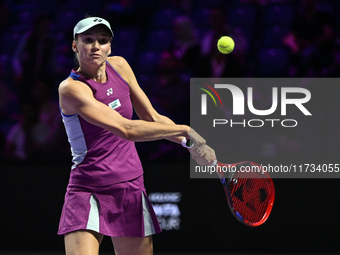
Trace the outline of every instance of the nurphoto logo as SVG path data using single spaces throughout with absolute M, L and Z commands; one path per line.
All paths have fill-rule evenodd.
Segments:
M 266 87 L 267 91 L 271 90 L 271 104 L 265 109 L 258 109 L 254 104 L 254 90 L 252 86 L 242 87 L 243 89 L 236 85 L 228 83 L 217 83 L 210 85 L 205 82 L 196 81 L 196 88 L 202 91 L 200 98 L 200 112 L 201 116 L 209 115 L 212 112 L 216 111 L 216 107 L 221 107 L 225 104 L 223 97 L 228 94 L 232 96 L 232 116 L 246 116 L 246 110 L 251 114 L 258 116 L 266 116 L 266 119 L 260 118 L 244 119 L 240 121 L 224 118 L 221 115 L 221 118 L 214 118 L 212 122 L 213 127 L 220 125 L 230 125 L 230 127 L 234 127 L 238 126 L 245 127 L 261 127 L 270 125 L 272 127 L 279 123 L 283 127 L 294 127 L 298 125 L 298 120 L 291 118 L 286 118 L 282 119 L 274 118 L 270 118 L 271 114 L 278 113 L 282 116 L 287 116 L 287 106 L 294 107 L 298 110 L 305 116 L 312 116 L 312 114 L 305 105 L 307 103 L 311 100 L 311 93 L 307 88 L 292 86 L 279 87 L 279 86 Z M 208 100 L 213 100 L 215 107 L 208 107 Z

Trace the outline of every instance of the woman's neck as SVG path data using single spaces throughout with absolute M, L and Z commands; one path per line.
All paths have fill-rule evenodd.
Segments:
M 77 70 L 78 72 L 91 79 L 97 82 L 101 83 L 105 83 L 107 80 L 106 68 L 106 64 L 105 62 L 100 66 L 93 66 L 81 65 Z

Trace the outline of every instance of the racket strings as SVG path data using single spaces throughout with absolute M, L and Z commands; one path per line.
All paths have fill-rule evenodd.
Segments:
M 242 217 L 243 220 L 251 223 L 255 223 L 261 221 L 266 214 L 270 198 L 271 187 L 271 183 L 260 173 L 253 172 L 251 173 L 241 172 L 239 171 L 234 174 L 233 179 L 237 181 L 235 185 L 235 181 L 231 181 L 229 188 L 230 194 L 232 194 L 232 201 L 234 209 L 239 217 Z

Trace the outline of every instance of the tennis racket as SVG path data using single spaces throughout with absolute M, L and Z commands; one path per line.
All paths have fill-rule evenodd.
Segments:
M 268 173 L 264 171 L 258 164 L 248 161 L 232 164 L 223 164 L 216 160 L 213 164 L 224 188 L 229 206 L 233 215 L 241 222 L 248 226 L 254 227 L 262 225 L 268 218 L 272 209 L 275 197 L 275 191 L 274 184 Z M 226 178 L 225 175 L 229 175 Z

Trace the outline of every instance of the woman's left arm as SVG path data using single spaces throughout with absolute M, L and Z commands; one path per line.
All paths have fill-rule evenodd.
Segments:
M 109 62 L 122 77 L 123 79 L 127 81 L 130 87 L 130 96 L 134 109 L 138 116 L 142 120 L 156 122 L 167 124 L 176 124 L 172 120 L 167 117 L 160 114 L 155 110 L 151 103 L 149 99 L 139 85 L 133 71 L 130 66 L 125 59 L 121 57 L 116 56 L 114 57 L 109 57 L 108 60 Z M 181 144 L 184 137 L 175 137 L 175 138 L 168 139 L 172 141 Z

